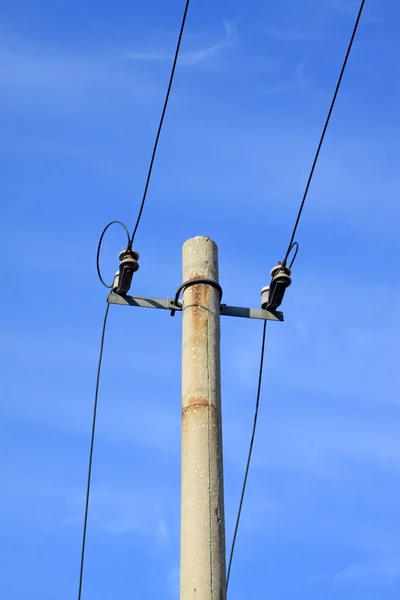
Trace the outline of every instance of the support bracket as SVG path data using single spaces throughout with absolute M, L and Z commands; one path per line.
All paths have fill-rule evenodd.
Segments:
M 163 299 L 134 296 L 122 296 L 115 293 L 110 293 L 106 301 L 110 304 L 116 304 L 124 306 L 129 306 L 169 310 L 182 311 L 182 302 L 175 303 L 174 299 L 170 298 Z M 262 309 L 231 306 L 224 304 L 220 304 L 220 312 L 221 316 L 228 316 L 244 318 L 250 318 L 263 320 L 278 321 L 282 322 L 285 319 L 283 313 L 278 311 L 274 312 Z

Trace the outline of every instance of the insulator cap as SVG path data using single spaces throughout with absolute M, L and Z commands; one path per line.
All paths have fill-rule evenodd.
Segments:
M 116 293 L 120 295 L 126 295 L 130 289 L 133 275 L 139 268 L 138 260 L 139 258 L 139 253 L 130 249 L 126 249 L 119 254 L 120 261 L 119 271 L 114 279 L 113 290 Z
M 292 281 L 290 276 L 291 274 L 291 269 L 284 264 L 278 263 L 271 271 L 271 277 L 272 277 L 270 285 L 262 289 L 262 309 L 275 311 L 281 304 L 287 287 L 291 285 Z
M 272 277 L 273 277 L 279 273 L 284 274 L 290 276 L 291 274 L 291 269 L 285 265 L 283 265 L 280 261 L 276 266 L 272 268 L 270 272 L 271 276 Z
M 129 257 L 133 258 L 136 261 L 140 260 L 139 259 L 139 254 L 137 251 L 130 249 L 125 249 L 119 253 L 119 259 L 121 262 L 124 258 Z

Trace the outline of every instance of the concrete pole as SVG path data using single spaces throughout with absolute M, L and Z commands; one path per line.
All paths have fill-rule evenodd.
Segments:
M 180 600 L 226 600 L 225 535 L 222 456 L 220 357 L 220 303 L 218 290 L 206 284 L 194 284 L 185 290 L 183 296 L 183 345 L 182 368 L 182 496 L 181 519 L 181 563 Z M 209 238 L 201 236 L 190 239 L 183 245 L 183 282 L 198 277 L 206 277 L 218 282 L 218 252 L 216 244 Z

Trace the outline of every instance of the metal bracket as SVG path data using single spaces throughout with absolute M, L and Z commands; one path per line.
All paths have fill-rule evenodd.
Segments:
M 170 298 L 162 299 L 145 297 L 127 296 L 123 296 L 113 293 L 108 294 L 107 302 L 110 304 L 116 304 L 126 306 L 142 307 L 169 310 L 182 311 L 182 302 L 175 303 L 174 299 Z M 244 318 L 249 318 L 282 322 L 284 319 L 283 313 L 278 311 L 274 312 L 262 309 L 238 307 L 220 304 L 220 314 L 224 316 L 228 316 Z

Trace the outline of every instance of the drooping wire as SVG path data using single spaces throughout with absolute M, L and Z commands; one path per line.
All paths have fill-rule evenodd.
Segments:
M 127 236 L 127 249 L 131 247 L 131 241 L 130 237 L 129 232 L 125 224 L 117 220 L 112 221 L 104 228 L 99 240 L 97 249 L 96 264 L 98 276 L 100 280 L 104 287 L 111 289 L 113 284 L 108 285 L 104 280 L 101 274 L 100 265 L 100 253 L 103 240 L 104 236 L 110 226 L 116 224 L 120 225 L 124 230 Z
M 287 259 L 292 247 L 297 230 L 304 207 L 316 166 L 330 120 L 336 101 L 343 77 L 358 28 L 365 4 L 365 0 L 362 0 L 360 6 L 353 30 L 347 50 L 334 93 L 322 133 L 319 142 L 315 156 L 312 165 L 303 196 L 298 213 L 283 264 L 286 264 Z
M 295 252 L 288 268 L 292 267 L 296 259 L 299 248 L 299 244 L 294 240 L 307 197 L 316 166 L 335 104 L 347 64 L 365 5 L 365 0 L 362 0 L 359 9 L 347 50 L 327 116 L 314 159 L 294 226 L 285 256 L 282 262 L 282 267 L 286 266 L 287 261 L 291 252 L 295 248 Z M 226 588 L 228 589 L 229 582 L 236 541 L 248 476 L 257 424 L 260 397 L 262 381 L 262 375 L 265 350 L 266 328 L 266 320 L 264 324 L 260 364 L 257 395 L 252 433 L 250 443 L 248 456 L 235 527 L 228 565 Z
M 90 447 L 87 483 L 86 494 L 82 544 L 80 566 L 78 600 L 81 600 L 85 554 L 87 526 L 88 519 L 89 505 L 91 486 L 91 479 L 93 456 L 94 443 L 95 437 L 97 414 L 98 399 L 100 378 L 103 354 L 105 335 L 109 310 L 110 304 L 107 303 L 107 307 L 105 312 L 102 331 L 99 358 L 98 363 L 93 414 Z
M 262 379 L 264 359 L 265 350 L 266 330 L 267 321 L 264 321 L 262 341 L 260 362 L 258 384 L 257 395 L 255 409 L 254 419 L 251 437 L 247 461 L 240 499 L 237 517 L 234 532 L 230 553 L 227 572 L 226 590 L 228 588 L 237 535 L 241 516 L 242 509 L 246 488 L 248 476 L 252 455 L 258 417 L 260 398 L 262 383 Z
M 186 0 L 182 21 L 174 57 L 171 73 L 162 111 L 152 153 L 145 185 L 141 203 L 136 223 L 131 236 L 131 243 L 133 243 L 142 215 L 146 199 L 154 162 L 161 132 L 167 107 L 175 73 L 177 63 L 184 29 L 188 10 L 190 2 L 190 0 Z
M 112 285 L 107 284 L 102 277 L 100 267 L 100 254 L 103 237 L 110 226 L 114 224 L 118 224 L 123 227 L 127 235 L 127 249 L 132 249 L 132 245 L 141 220 L 151 176 L 160 136 L 168 103 L 173 81 L 177 63 L 190 0 L 186 0 L 184 11 L 174 58 L 170 77 L 166 95 L 150 162 L 143 195 L 136 223 L 131 237 L 126 226 L 121 221 L 112 221 L 105 227 L 100 237 L 97 250 L 96 265 L 99 278 L 102 284 L 108 288 L 112 288 Z M 102 332 L 96 383 L 91 440 L 90 447 L 88 471 L 83 532 L 80 568 L 78 600 L 81 600 L 85 553 L 87 527 L 89 508 L 91 478 L 96 425 L 98 397 L 105 334 L 109 309 L 109 304 L 107 303 Z

